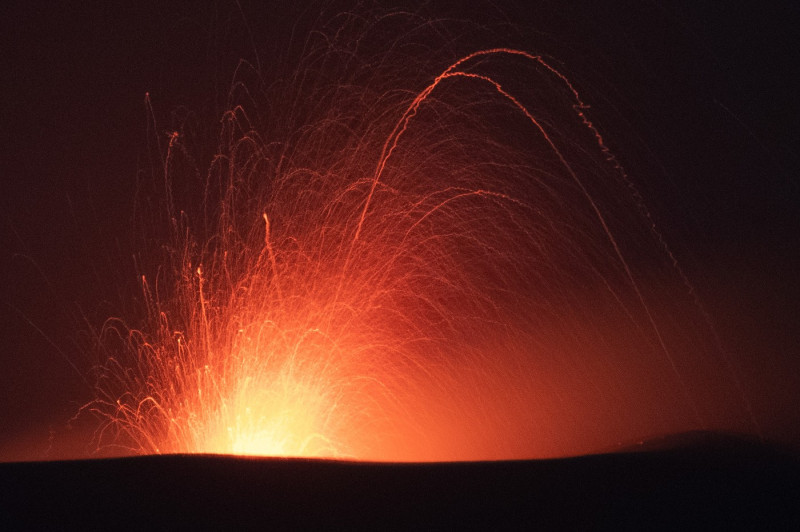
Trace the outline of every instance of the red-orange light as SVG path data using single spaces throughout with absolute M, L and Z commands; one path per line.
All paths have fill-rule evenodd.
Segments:
M 536 54 L 502 48 L 475 52 L 449 65 L 415 96 L 397 101 L 394 93 L 376 94 L 363 88 L 364 117 L 350 115 L 355 98 L 297 125 L 297 133 L 284 142 L 271 142 L 251 124 L 243 106 L 234 106 L 223 118 L 219 151 L 208 169 L 202 206 L 196 219 L 176 206 L 172 185 L 189 159 L 178 131 L 169 136 L 163 170 L 166 220 L 173 239 L 141 279 L 147 318 L 136 329 L 112 319 L 97 337 L 108 359 L 99 370 L 98 398 L 83 408 L 99 415 L 98 445 L 138 453 L 210 453 L 351 458 L 375 460 L 451 460 L 525 458 L 582 453 L 632 436 L 703 426 L 719 414 L 712 400 L 700 408 L 694 376 L 724 371 L 724 360 L 709 342 L 699 311 L 685 286 L 686 281 L 652 224 L 629 180 L 586 114 L 587 107 L 567 78 Z M 506 81 L 523 75 L 531 81 L 524 88 L 506 89 Z M 728 395 L 713 397 L 721 405 Z

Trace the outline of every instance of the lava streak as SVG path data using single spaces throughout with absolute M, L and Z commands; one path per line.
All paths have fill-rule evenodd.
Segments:
M 632 184 L 585 113 L 587 107 L 569 80 L 541 56 L 502 47 L 471 53 L 432 73 L 415 63 L 395 74 L 390 47 L 386 61 L 351 62 L 325 48 L 316 48 L 299 65 L 295 82 L 256 94 L 232 91 L 229 111 L 222 117 L 217 151 L 204 171 L 180 128 L 164 143 L 158 180 L 163 185 L 142 208 L 154 213 L 147 226 L 168 230 L 166 243 L 140 261 L 144 316 L 135 327 L 113 318 L 97 334 L 97 347 L 106 359 L 97 369 L 98 398 L 83 409 L 99 415 L 98 447 L 137 453 L 221 453 L 396 460 L 440 460 L 514 458 L 575 454 L 648 434 L 703 426 L 725 417 L 717 406 L 730 403 L 730 391 L 706 394 L 706 385 L 727 371 L 684 278 L 651 221 Z

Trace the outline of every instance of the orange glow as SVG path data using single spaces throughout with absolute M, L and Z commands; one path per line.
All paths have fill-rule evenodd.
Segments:
M 96 435 L 99 449 L 136 453 L 208 453 L 351 458 L 373 460 L 460 460 L 546 457 L 592 451 L 632 437 L 727 422 L 732 396 L 738 416 L 743 406 L 735 391 L 706 390 L 727 369 L 688 286 L 625 174 L 586 115 L 587 107 L 566 77 L 537 55 L 513 49 L 492 49 L 469 54 L 428 79 L 428 85 L 414 96 L 347 85 L 317 88 L 314 94 L 331 106 L 295 125 L 284 142 L 270 137 L 274 132 L 257 127 L 244 104 L 235 103 L 222 119 L 219 150 L 206 171 L 202 205 L 191 205 L 174 190 L 193 163 L 178 131 L 170 136 L 163 156 L 163 222 L 172 240 L 142 266 L 143 321 L 135 327 L 111 319 L 96 337 L 105 360 L 98 368 L 98 398 L 84 407 L 102 420 Z

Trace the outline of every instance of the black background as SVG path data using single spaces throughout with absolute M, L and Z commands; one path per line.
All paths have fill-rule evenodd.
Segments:
M 278 2 L 173 2 L 60 3 L 9 1 L 0 8 L 0 268 L 0 460 L 46 456 L 50 430 L 59 430 L 92 393 L 82 376 L 91 362 L 80 352 L 82 320 L 96 327 L 108 316 L 125 314 L 125 296 L 135 284 L 131 223 L 138 170 L 145 166 L 147 133 L 145 94 L 149 93 L 166 135 L 171 111 L 184 106 L 213 123 L 223 111 L 227 87 L 238 57 L 254 61 L 292 61 L 284 45 L 301 34 L 319 6 L 296 2 L 287 8 Z M 650 2 L 495 2 L 466 13 L 443 4 L 417 6 L 432 15 L 511 21 L 518 32 L 510 39 L 556 58 L 593 108 L 593 117 L 640 190 L 657 224 L 707 304 L 767 438 L 800 442 L 800 336 L 797 332 L 800 254 L 800 193 L 796 124 L 800 45 L 797 38 L 798 8 L 787 2 L 760 2 L 734 8 L 704 1 Z

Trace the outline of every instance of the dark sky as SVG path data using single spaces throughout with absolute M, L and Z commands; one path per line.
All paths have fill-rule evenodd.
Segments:
M 105 317 L 122 313 L 120 300 L 135 281 L 131 255 L 131 220 L 137 171 L 145 165 L 147 129 L 144 95 L 149 92 L 161 123 L 168 124 L 171 110 L 184 106 L 211 122 L 223 112 L 224 95 L 237 59 L 292 61 L 285 45 L 313 20 L 317 8 L 295 1 L 292 8 L 279 7 L 283 2 L 241 2 L 241 13 L 235 2 L 111 2 L 52 3 L 11 0 L 0 7 L 0 210 L 0 295 L 0 457 L 27 457 L 43 453 L 50 428 L 59 430 L 91 392 L 80 376 L 87 364 L 78 351 L 82 318 L 96 327 Z M 614 150 L 635 179 L 655 219 L 713 314 L 724 343 L 730 348 L 767 436 L 800 442 L 800 345 L 797 333 L 800 255 L 800 196 L 797 123 L 799 44 L 797 37 L 798 8 L 771 1 L 724 9 L 717 1 L 640 2 L 542 2 L 492 3 L 486 13 L 511 19 L 520 30 L 512 39 L 529 49 L 555 57 L 594 108 L 595 116 Z M 453 8 L 427 6 L 425 13 L 472 17 Z

